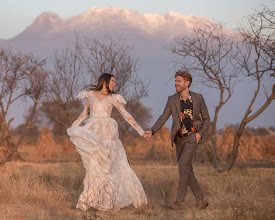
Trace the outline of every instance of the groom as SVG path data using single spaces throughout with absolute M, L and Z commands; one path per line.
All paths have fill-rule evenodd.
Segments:
M 197 201 L 197 207 L 200 209 L 204 209 L 208 206 L 208 202 L 204 198 L 203 193 L 193 171 L 192 160 L 200 141 L 204 136 L 210 124 L 210 119 L 206 105 L 203 96 L 200 94 L 189 91 L 189 88 L 192 82 L 192 77 L 189 72 L 179 70 L 175 75 L 175 81 L 176 93 L 169 97 L 165 108 L 162 114 L 151 128 L 151 129 L 145 132 L 148 140 L 163 126 L 172 113 L 173 121 L 171 132 L 171 137 L 172 147 L 174 142 L 176 146 L 176 153 L 178 161 L 179 177 L 178 191 L 176 201 L 168 206 L 173 209 L 184 209 L 184 203 L 188 185 L 189 185 Z

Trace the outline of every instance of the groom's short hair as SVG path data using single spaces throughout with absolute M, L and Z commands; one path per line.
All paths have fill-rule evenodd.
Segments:
M 188 87 L 190 87 L 192 82 L 192 76 L 188 71 L 182 70 L 180 70 L 176 72 L 175 75 L 175 79 L 177 76 L 181 76 L 185 81 L 189 81 L 190 82 Z

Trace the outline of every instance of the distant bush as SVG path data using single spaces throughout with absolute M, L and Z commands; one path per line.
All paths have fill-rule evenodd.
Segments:
M 238 156 L 237 160 L 241 161 L 245 161 L 249 159 L 271 159 L 275 157 L 275 135 L 272 135 L 267 128 L 246 128 L 241 138 Z M 217 136 L 217 155 L 221 160 L 225 160 L 228 154 L 232 150 L 234 135 L 235 131 L 233 127 L 227 126 L 225 130 L 221 133 L 223 134 Z

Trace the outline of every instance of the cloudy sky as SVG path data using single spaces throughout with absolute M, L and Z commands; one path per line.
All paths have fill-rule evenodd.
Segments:
M 188 15 L 192 14 L 196 16 L 202 16 L 210 18 L 216 21 L 221 22 L 230 29 L 235 28 L 237 23 L 240 22 L 242 17 L 251 13 L 253 8 L 257 8 L 261 4 L 265 4 L 271 8 L 275 8 L 275 0 L 195 0 L 168 0 L 119 0 L 49 0 L 0 0 L 0 39 L 6 39 L 14 37 L 31 24 L 33 19 L 43 12 L 50 11 L 57 13 L 61 18 L 65 19 L 79 14 L 93 7 L 97 7 L 109 5 L 138 11 L 140 13 L 158 14 L 163 15 L 170 11 L 177 12 L 184 15 Z

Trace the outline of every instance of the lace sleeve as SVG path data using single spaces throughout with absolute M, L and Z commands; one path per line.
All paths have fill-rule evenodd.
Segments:
M 74 121 L 72 125 L 75 126 L 79 126 L 85 119 L 89 114 L 89 106 L 88 95 L 87 91 L 84 91 L 80 92 L 77 96 L 77 98 L 86 98 L 86 103 L 83 111 L 78 118 Z
M 129 114 L 122 104 L 126 104 L 127 103 L 123 97 L 119 95 L 115 95 L 115 106 L 122 115 L 127 122 L 138 132 L 141 137 L 144 133 L 144 130 L 140 127 L 133 117 Z

